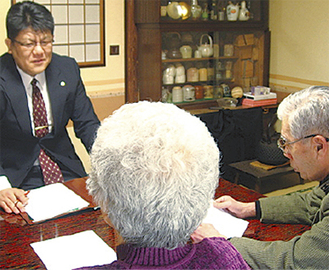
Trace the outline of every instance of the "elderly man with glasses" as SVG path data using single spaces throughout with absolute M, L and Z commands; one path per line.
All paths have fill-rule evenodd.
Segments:
M 250 266 L 254 269 L 328 269 L 329 239 L 329 130 L 329 87 L 314 86 L 290 95 L 281 102 L 278 109 L 278 117 L 282 122 L 281 137 L 278 141 L 278 146 L 283 152 L 286 157 L 290 159 L 290 164 L 301 177 L 310 181 L 319 181 L 319 185 L 308 193 L 297 193 L 275 197 L 263 198 L 258 201 L 250 203 L 239 202 L 228 196 L 221 197 L 214 202 L 215 207 L 227 210 L 234 215 L 241 218 L 256 217 L 265 223 L 295 223 L 311 225 L 311 229 L 300 235 L 296 236 L 289 241 L 261 241 L 245 238 L 231 238 L 230 240 Z M 196 243 L 206 237 L 215 236 L 219 234 L 210 224 L 202 224 L 192 236 Z
M 8 12 L 6 20 L 7 34 L 6 44 L 9 51 L 0 57 L 0 206 L 8 213 L 17 213 L 24 211 L 24 207 L 28 202 L 26 195 L 27 190 L 57 182 L 61 182 L 74 178 L 86 176 L 85 170 L 75 151 L 66 129 L 69 120 L 73 120 L 76 137 L 80 138 L 87 150 L 91 149 L 96 131 L 99 126 L 99 121 L 87 96 L 80 75 L 79 67 L 75 61 L 68 57 L 60 56 L 52 52 L 54 33 L 54 21 L 50 12 L 42 5 L 29 1 L 25 1 L 13 5 Z

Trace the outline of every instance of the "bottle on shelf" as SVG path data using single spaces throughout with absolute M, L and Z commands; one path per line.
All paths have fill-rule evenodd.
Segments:
M 205 2 L 202 9 L 202 13 L 201 16 L 202 20 L 207 21 L 209 19 L 209 15 L 208 4 L 206 3 Z
M 196 0 L 192 0 L 191 9 L 191 16 L 192 20 L 196 20 L 200 19 L 202 13 L 202 9 L 200 5 L 198 5 L 198 1 Z
M 232 71 L 233 65 L 232 61 L 227 61 L 225 65 L 225 75 L 226 79 L 231 79 L 232 77 Z
M 245 21 L 249 20 L 249 11 L 246 6 L 246 1 L 242 1 L 241 3 L 241 7 L 239 13 L 239 20 L 241 21 Z
M 225 21 L 225 17 L 226 5 L 224 1 L 223 0 L 219 0 L 218 5 L 218 20 L 221 21 Z
M 217 20 L 218 16 L 218 11 L 216 3 L 216 0 L 212 0 L 212 3 L 210 9 L 210 20 Z

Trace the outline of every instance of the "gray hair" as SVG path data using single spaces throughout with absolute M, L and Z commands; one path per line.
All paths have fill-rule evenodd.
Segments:
M 329 87 L 323 86 L 313 86 L 291 94 L 280 103 L 277 113 L 280 120 L 285 119 L 289 126 L 291 135 L 297 139 L 313 134 L 319 134 L 327 137 L 329 134 Z
M 215 142 L 204 123 L 196 117 L 172 104 L 142 101 L 137 103 L 124 105 L 103 121 L 91 151 L 91 159 L 92 171 L 87 185 L 90 193 L 101 207 L 103 212 L 107 214 L 113 225 L 127 243 L 142 247 L 155 247 L 172 249 L 185 244 L 194 230 L 198 227 L 204 218 L 209 207 L 219 180 L 219 165 L 220 153 Z

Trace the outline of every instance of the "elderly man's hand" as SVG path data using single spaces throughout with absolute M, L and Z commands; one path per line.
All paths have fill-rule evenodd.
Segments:
M 256 216 L 256 207 L 255 202 L 246 203 L 237 201 L 230 196 L 226 195 L 215 200 L 214 205 L 215 208 L 222 209 L 236 217 L 241 218 L 253 217 Z
M 28 198 L 26 197 L 26 193 L 24 190 L 15 188 L 9 188 L 0 191 L 0 205 L 4 210 L 5 212 L 18 214 L 21 212 L 25 212 L 25 206 L 26 206 L 28 202 Z

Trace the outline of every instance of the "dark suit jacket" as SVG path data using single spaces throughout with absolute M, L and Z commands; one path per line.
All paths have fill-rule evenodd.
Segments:
M 18 187 L 29 172 L 38 156 L 41 147 L 59 163 L 64 165 L 81 177 L 85 176 L 86 173 L 80 160 L 76 154 L 73 146 L 70 140 L 66 128 L 70 118 L 73 122 L 76 135 L 82 142 L 89 152 L 92 145 L 96 131 L 99 125 L 99 120 L 95 114 L 91 103 L 85 92 L 77 63 L 71 58 L 53 54 L 51 62 L 46 70 L 46 77 L 54 123 L 52 132 L 40 139 L 33 136 L 30 117 L 25 89 L 15 63 L 11 55 L 7 53 L 0 57 L 0 175 L 6 175 L 11 183 L 13 187 Z

